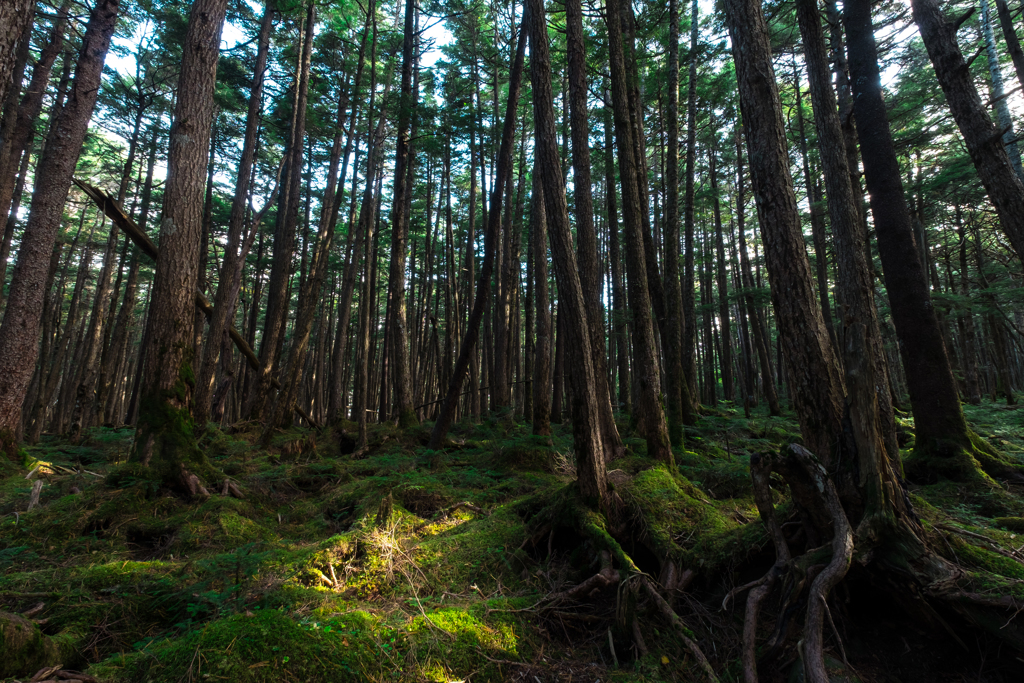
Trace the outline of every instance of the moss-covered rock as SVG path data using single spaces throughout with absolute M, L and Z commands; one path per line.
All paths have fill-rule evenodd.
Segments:
M 58 643 L 41 632 L 34 623 L 20 616 L 0 611 L 0 677 L 30 676 L 41 668 L 62 663 L 62 649 Z

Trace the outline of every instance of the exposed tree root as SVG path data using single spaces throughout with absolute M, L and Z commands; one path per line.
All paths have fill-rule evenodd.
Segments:
M 632 633 L 637 652 L 643 654 L 647 650 L 635 616 L 622 609 L 623 599 L 622 593 L 628 586 L 636 593 L 646 596 L 654 610 L 671 624 L 709 681 L 717 683 L 718 679 L 707 658 L 699 646 L 692 638 L 690 629 L 659 590 L 657 582 L 639 568 L 610 532 L 606 523 L 619 531 L 625 531 L 629 525 L 619 519 L 617 525 L 580 503 L 575 490 L 568 490 L 565 497 L 537 515 L 535 521 L 537 528 L 521 547 L 540 547 L 546 543 L 550 555 L 556 527 L 572 525 L 571 530 L 584 536 L 597 550 L 602 567 L 599 572 L 571 589 L 553 595 L 533 607 L 540 610 L 551 609 L 571 601 L 577 602 L 590 597 L 614 585 L 619 585 L 618 609 L 617 614 L 624 630 Z M 676 578 L 671 581 L 675 590 L 685 587 L 693 579 L 693 572 L 685 569 L 682 573 L 670 572 Z M 623 503 L 615 494 L 611 506 L 613 516 L 623 516 Z

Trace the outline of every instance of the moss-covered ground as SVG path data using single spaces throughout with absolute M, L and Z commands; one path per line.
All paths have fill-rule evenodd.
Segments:
M 648 652 L 639 657 L 621 617 L 636 602 L 627 585 L 591 597 L 587 604 L 539 611 L 537 603 L 590 577 L 597 571 L 595 550 L 564 528 L 538 540 L 537 514 L 564 497 L 572 480 L 571 433 L 557 424 L 553 438 L 532 437 L 527 426 L 505 417 L 455 426 L 445 451 L 426 451 L 429 425 L 402 431 L 387 425 L 371 427 L 369 449 L 352 455 L 337 429 L 311 435 L 298 429 L 279 434 L 267 449 L 257 448 L 258 429 L 231 433 L 209 428 L 199 442 L 214 467 L 234 481 L 245 499 L 220 494 L 194 502 L 158 489 L 127 462 L 133 431 L 100 428 L 78 446 L 53 436 L 25 450 L 25 466 L 0 472 L 0 612 L 31 613 L 42 631 L 69 647 L 65 664 L 109 682 L 178 681 L 686 681 L 702 679 L 674 629 L 648 613 L 641 625 Z M 657 579 L 668 563 L 699 576 L 676 604 L 723 680 L 742 680 L 737 651 L 743 605 L 719 609 L 727 590 L 761 575 L 775 557 L 752 498 L 749 457 L 800 439 L 795 420 L 727 410 L 707 410 L 676 455 L 676 472 L 646 458 L 643 441 L 624 432 L 627 455 L 609 464 L 611 482 L 633 521 L 627 551 L 640 569 Z M 968 568 L 963 590 L 1024 598 L 1024 508 L 1015 492 L 995 494 L 940 482 L 911 488 L 915 508 L 945 555 Z M 975 429 L 1014 458 L 1024 456 L 1023 412 L 998 404 L 965 409 Z M 930 680 L 897 673 L 865 656 L 860 680 Z M 836 607 L 852 660 L 871 643 L 849 634 L 859 619 Z M 38 507 L 26 512 L 34 481 L 44 481 Z M 942 680 L 965 680 L 955 670 Z

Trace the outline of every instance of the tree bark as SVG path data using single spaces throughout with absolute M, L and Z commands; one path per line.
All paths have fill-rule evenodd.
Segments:
M 563 176 L 560 168 L 553 106 L 550 53 L 543 0 L 527 0 L 529 20 L 524 22 L 529 28 L 531 52 L 531 78 L 534 106 L 536 171 L 545 186 L 544 200 L 549 226 L 549 235 L 559 293 L 559 315 L 567 349 L 567 359 L 573 369 L 569 377 L 574 448 L 577 466 L 577 484 L 585 501 L 596 508 L 605 510 L 607 499 L 607 486 L 605 476 L 605 448 L 601 426 L 601 415 L 595 390 L 596 382 L 585 301 L 575 255 L 573 251 Z
M 313 22 L 305 22 L 296 72 L 290 138 L 286 148 L 287 162 L 285 179 L 282 183 L 273 246 L 273 258 L 270 275 L 264 329 L 260 349 L 261 369 L 252 386 L 245 411 L 251 419 L 263 419 L 273 379 L 278 370 L 286 323 L 293 270 L 292 264 L 295 248 L 299 209 L 307 106 L 313 31 Z
M 54 122 L 47 145 L 38 165 L 37 179 L 28 221 L 22 240 L 3 323 L 0 327 L 0 416 L 0 445 L 7 453 L 13 453 L 15 433 L 21 422 L 21 409 L 37 358 L 42 302 L 53 246 L 62 218 L 64 204 L 96 100 L 101 78 L 103 64 L 119 11 L 119 0 L 97 0 L 86 27 L 71 94 Z
M 768 30 L 760 5 L 753 0 L 727 0 L 725 7 L 728 28 L 732 38 L 742 112 L 746 128 L 751 175 L 766 256 L 773 303 L 790 375 L 791 396 L 807 447 L 826 463 L 835 463 L 835 447 L 842 437 L 843 386 L 838 364 L 816 300 L 811 271 L 804 246 L 799 215 L 790 172 L 782 110 L 773 68 Z
M 594 223 L 589 135 L 590 129 L 587 106 L 588 91 L 587 87 L 582 7 L 580 0 L 566 0 L 566 21 L 568 60 L 568 97 L 570 108 L 570 123 L 578 259 L 580 280 L 583 291 L 592 353 L 594 361 L 595 389 L 601 416 L 601 426 L 605 447 L 612 449 L 621 449 L 621 439 L 613 417 L 608 380 L 601 300 L 601 288 L 597 238 Z
M 624 37 L 621 23 L 623 10 L 620 0 L 610 0 L 607 5 L 607 18 L 613 113 L 618 154 L 622 199 L 629 301 L 633 320 L 632 335 L 634 364 L 633 373 L 636 390 L 634 397 L 634 419 L 646 441 L 649 456 L 671 464 L 673 459 L 666 420 L 659 401 L 660 381 L 651 309 L 652 305 L 649 290 L 648 260 L 645 254 L 639 175 L 632 122 L 629 107 Z
M 9 92 L 12 89 L 18 49 L 25 32 L 30 29 L 34 14 L 33 9 L 35 4 L 34 0 L 13 0 L 5 3 L 0 8 L 0 103 L 5 102 Z
M 391 217 L 392 235 L 388 287 L 390 306 L 390 339 L 391 349 L 389 369 L 391 374 L 394 394 L 394 409 L 400 426 L 408 427 L 419 423 L 414 409 L 409 366 L 405 273 L 407 262 L 409 219 L 407 211 L 407 194 L 412 192 L 407 175 L 411 165 L 410 132 L 416 103 L 413 94 L 414 47 L 416 32 L 414 0 L 406 0 L 400 99 L 399 103 L 392 212 Z
M 158 257 L 150 301 L 144 385 L 141 390 L 140 411 L 132 459 L 146 467 L 165 484 L 193 496 L 207 494 L 202 479 L 213 474 L 204 452 L 195 444 L 189 405 L 194 382 L 189 351 L 192 347 L 196 288 L 201 244 L 203 199 L 214 109 L 214 95 L 221 34 L 226 10 L 227 0 L 196 0 L 192 7 L 184 44 L 175 114 L 171 129 Z
M 905 367 L 916 430 L 915 449 L 924 465 L 952 479 L 969 480 L 978 477 L 972 454 L 994 473 L 1009 473 L 1012 468 L 1003 467 L 998 460 L 977 450 L 963 415 L 918 251 L 914 239 L 910 216 L 883 98 L 869 3 L 865 0 L 848 0 L 843 17 L 849 43 L 849 61 L 854 91 L 854 110 L 865 175 L 885 281 L 897 334 L 906 350 Z M 996 140 L 997 149 L 1012 180 L 1018 182 L 1000 145 Z M 926 43 L 937 35 L 937 27 L 932 26 Z M 915 12 L 920 12 L 919 0 L 915 0 Z

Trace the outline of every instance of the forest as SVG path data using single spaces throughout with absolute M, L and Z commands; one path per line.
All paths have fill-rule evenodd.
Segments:
M 1010 683 L 1024 678 L 1024 324 L 1024 56 L 1018 33 L 1024 3 L 1006 0 L 667 0 L 45 0 L 0 0 L 0 681 L 13 683 L 610 681 Z

